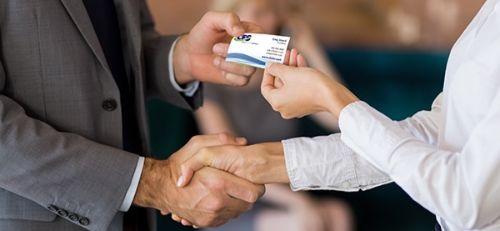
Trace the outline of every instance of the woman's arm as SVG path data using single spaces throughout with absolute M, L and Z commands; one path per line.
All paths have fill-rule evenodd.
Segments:
M 222 161 L 209 161 L 204 164 L 229 170 L 239 169 L 240 176 L 248 177 L 256 182 L 272 183 L 289 181 L 293 190 L 331 190 L 348 191 L 367 190 L 393 181 L 390 177 L 355 152 L 342 142 L 338 133 L 327 137 L 303 138 L 297 138 L 283 141 L 282 145 L 275 143 L 259 144 L 237 150 L 230 148 L 226 150 L 210 150 L 217 153 L 213 154 L 208 151 L 203 153 L 207 158 L 200 156 L 203 160 L 212 159 L 233 161 L 235 164 Z M 410 118 L 398 123 L 401 128 L 411 133 L 420 140 L 430 144 L 434 144 L 437 136 L 438 120 L 440 113 L 441 95 L 435 101 L 432 111 L 423 111 Z M 309 97 L 310 102 L 320 103 L 328 95 L 313 98 L 302 89 L 312 88 L 310 85 L 323 78 L 316 72 L 307 69 L 308 76 L 296 76 L 285 81 L 284 88 L 275 93 L 279 100 L 291 100 L 294 96 L 288 97 L 281 96 L 291 90 L 300 100 Z M 188 169 L 192 168 L 193 163 L 187 163 Z M 332 84 L 324 84 L 320 82 L 318 86 L 327 86 Z M 278 161 L 270 161 L 278 157 L 282 159 Z M 240 153 L 254 153 L 251 155 L 244 155 Z M 302 109 L 312 107 L 305 105 Z M 294 80 L 302 83 L 291 83 Z M 308 81 L 302 82 L 306 77 Z M 324 80 L 332 81 L 325 77 Z M 275 176 L 287 176 L 280 178 Z M 288 107 L 286 102 L 284 108 Z
M 412 198 L 431 211 L 462 229 L 481 229 L 491 222 L 499 218 L 498 210 L 500 187 L 498 180 L 500 176 L 500 146 L 498 140 L 500 128 L 500 108 L 495 106 L 500 104 L 500 92 L 491 105 L 494 105 L 488 114 L 476 127 L 462 149 L 457 151 L 444 150 L 423 142 L 401 128 L 399 124 L 391 120 L 362 102 L 353 103 L 341 112 L 340 125 L 342 132 L 342 139 L 346 144 L 373 164 L 391 176 Z

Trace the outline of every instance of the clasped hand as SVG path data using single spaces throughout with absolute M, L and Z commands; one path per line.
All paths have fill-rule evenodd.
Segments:
M 189 186 L 181 188 L 176 187 L 181 172 L 179 166 L 201 150 L 222 145 L 231 145 L 238 146 L 247 144 L 245 139 L 233 137 L 225 134 L 217 135 L 197 136 L 193 138 L 182 148 L 167 160 L 161 160 L 146 159 L 141 178 L 134 201 L 135 206 L 154 208 L 165 214 L 174 213 L 187 219 L 197 226 L 204 227 L 212 227 L 221 225 L 247 211 L 263 194 L 265 190 L 264 186 L 255 184 L 225 172 L 211 168 L 204 168 L 192 175 Z

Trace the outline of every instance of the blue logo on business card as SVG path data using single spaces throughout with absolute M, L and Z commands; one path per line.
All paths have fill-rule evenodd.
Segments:
M 252 36 L 253 35 L 244 34 L 244 35 L 234 38 L 235 41 L 242 42 L 249 42 L 251 40 Z

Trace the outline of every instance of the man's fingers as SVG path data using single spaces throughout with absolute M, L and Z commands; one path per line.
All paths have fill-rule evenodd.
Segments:
M 214 54 L 215 54 L 222 57 L 226 57 L 228 52 L 229 46 L 229 44 L 225 43 L 218 43 L 214 45 L 213 50 Z
M 207 147 L 226 145 L 246 145 L 246 139 L 242 137 L 236 137 L 231 135 L 227 133 L 219 133 L 221 134 L 205 135 L 201 135 L 192 137 L 191 139 L 185 147 L 187 152 L 192 154 L 197 153 L 201 149 Z
M 176 221 L 177 222 L 181 222 L 182 219 L 178 216 L 174 214 L 171 215 L 172 220 Z
M 245 33 L 245 29 L 244 25 L 236 14 L 232 13 L 210 12 L 205 14 L 202 20 L 209 25 L 208 26 L 217 31 L 226 31 L 230 35 L 235 37 L 240 36 Z
M 243 21 L 242 24 L 245 30 L 245 32 L 250 33 L 262 33 L 264 32 L 263 28 L 254 23 L 250 22 Z
M 181 224 L 185 226 L 193 226 L 193 224 L 189 221 L 185 219 L 181 219 Z
M 234 74 L 236 75 L 249 77 L 253 75 L 255 73 L 256 69 L 256 68 L 245 65 L 239 64 L 232 62 L 227 62 L 224 58 L 220 56 L 216 56 L 214 59 L 214 65 L 220 69 L 220 70 L 225 72 L 229 74 Z

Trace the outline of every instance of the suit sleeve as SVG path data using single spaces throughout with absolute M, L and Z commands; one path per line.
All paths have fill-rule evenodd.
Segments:
M 43 122 L 29 117 L 18 103 L 6 96 L 4 91 L 7 81 L 4 69 L 0 60 L 0 188 L 30 200 L 48 209 L 66 219 L 89 230 L 106 230 L 113 219 L 117 214 L 131 181 L 139 157 L 115 148 L 99 144 L 78 135 L 60 132 Z
M 143 46 L 146 71 L 146 85 L 148 97 L 156 97 L 179 107 L 190 110 L 195 109 L 201 106 L 203 100 L 202 87 L 191 97 L 187 97 L 175 89 L 169 78 L 169 53 L 171 48 L 178 36 L 161 36 L 155 29 L 155 24 L 153 20 L 148 7 L 145 1 L 141 1 L 141 25 Z

